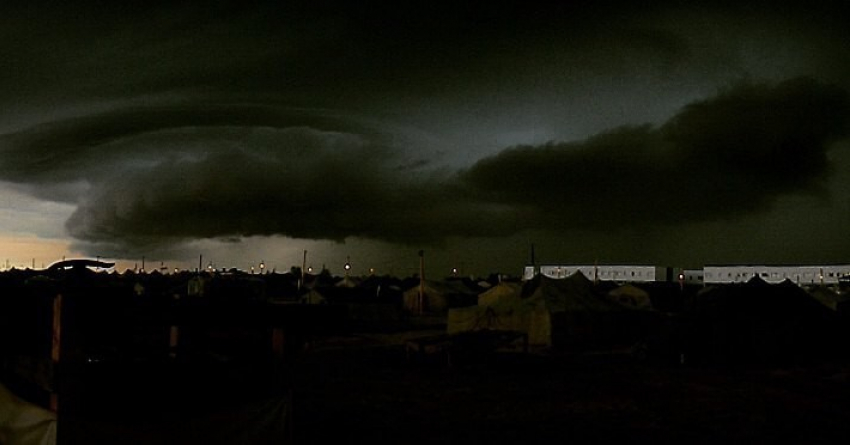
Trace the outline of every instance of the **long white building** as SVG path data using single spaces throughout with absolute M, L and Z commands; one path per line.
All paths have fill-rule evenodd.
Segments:
M 643 265 L 540 265 L 539 273 L 547 277 L 556 279 L 568 277 L 576 272 L 580 272 L 588 278 L 592 280 L 623 282 L 642 282 L 667 281 L 668 268 Z M 524 271 L 523 278 L 527 280 L 533 278 L 538 272 L 533 266 L 527 266 Z
M 829 284 L 837 284 L 840 277 L 850 275 L 850 264 L 842 265 L 776 265 L 772 266 L 764 265 L 713 265 L 704 267 L 704 283 L 711 284 L 746 282 L 756 276 L 769 283 L 777 283 L 788 280 L 800 285 Z
M 680 269 L 643 265 L 542 265 L 537 268 L 533 266 L 526 266 L 523 273 L 523 279 L 528 280 L 532 278 L 538 273 L 550 278 L 558 279 L 567 277 L 578 271 L 591 280 L 626 282 L 682 281 L 688 284 L 717 284 L 746 282 L 756 276 L 769 283 L 778 283 L 789 280 L 799 285 L 836 285 L 841 277 L 850 277 L 850 264 L 834 265 L 715 265 L 705 266 L 701 269 Z

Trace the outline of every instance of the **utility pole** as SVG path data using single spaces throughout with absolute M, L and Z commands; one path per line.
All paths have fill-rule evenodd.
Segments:
M 303 253 L 302 265 L 301 270 L 301 277 L 298 284 L 298 291 L 300 292 L 305 281 L 306 267 L 307 254 L 307 250 L 304 250 Z
M 424 250 L 420 250 L 418 254 L 420 259 L 420 270 L 419 299 L 418 303 L 420 316 L 424 311 L 424 296 L 425 274 Z
M 593 280 L 595 286 L 598 282 L 598 260 L 595 259 L 594 262 L 594 275 Z

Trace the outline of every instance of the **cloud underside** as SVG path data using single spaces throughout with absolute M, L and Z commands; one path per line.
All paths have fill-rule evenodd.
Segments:
M 791 193 L 820 192 L 831 170 L 827 155 L 831 144 L 847 135 L 848 96 L 842 89 L 800 77 L 774 85 L 746 83 L 733 86 L 708 99 L 690 104 L 662 125 L 622 126 L 581 141 L 511 147 L 461 170 L 432 169 L 427 155 L 414 156 L 378 129 L 340 118 L 310 117 L 303 113 L 240 105 L 197 108 L 177 107 L 125 110 L 47 124 L 0 137 L 0 179 L 24 185 L 40 197 L 76 203 L 77 209 L 65 224 L 70 234 L 81 243 L 113 246 L 117 250 L 170 244 L 199 239 L 268 235 L 335 240 L 356 237 L 402 243 L 439 243 L 449 237 L 506 236 L 530 229 L 561 230 L 573 228 L 609 230 L 624 226 L 637 227 L 732 219 L 767 211 L 778 197 Z

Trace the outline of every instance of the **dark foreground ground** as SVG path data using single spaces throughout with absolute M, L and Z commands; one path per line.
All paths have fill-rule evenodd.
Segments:
M 370 336 L 332 338 L 314 342 L 310 350 L 298 356 L 293 381 L 293 438 L 297 444 L 328 443 L 342 439 L 347 443 L 392 444 L 464 443 L 469 444 L 566 443 L 720 443 L 844 443 L 850 432 L 850 365 L 838 363 L 805 366 L 721 368 L 641 363 L 623 354 L 568 355 L 541 352 L 496 354 L 482 359 L 458 360 L 450 367 L 440 356 L 424 362 L 408 363 L 403 346 L 403 336 Z
M 84 374 L 65 367 L 65 375 L 73 375 L 78 392 L 65 391 L 59 418 L 59 444 L 310 444 L 423 444 L 672 443 L 845 443 L 850 435 L 850 363 L 842 362 L 787 366 L 714 367 L 675 363 L 657 364 L 638 360 L 625 353 L 567 354 L 548 351 L 500 352 L 480 357 L 457 354 L 449 366 L 444 355 L 436 354 L 423 360 L 409 361 L 404 346 L 406 340 L 437 332 L 418 331 L 405 333 L 334 336 L 312 341 L 307 349 L 285 359 L 287 376 L 283 394 L 272 394 L 264 367 L 160 366 L 113 368 L 96 366 Z

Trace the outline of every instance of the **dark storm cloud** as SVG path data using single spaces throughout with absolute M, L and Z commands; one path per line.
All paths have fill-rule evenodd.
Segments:
M 447 234 L 466 235 L 507 233 L 502 220 L 504 211 L 497 206 L 452 197 L 444 176 L 437 173 L 417 174 L 397 167 L 398 157 L 365 136 L 295 127 L 281 130 L 263 129 L 244 136 L 236 149 L 209 154 L 200 159 L 165 163 L 110 181 L 86 198 L 66 224 L 71 235 L 82 240 L 128 246 L 148 246 L 190 239 L 279 234 L 297 238 L 342 240 L 350 236 L 401 242 L 436 241 Z M 486 220 L 495 216 L 500 217 L 493 223 Z
M 841 2 L 776 6 L 774 2 L 712 3 L 696 8 L 689 3 L 555 2 L 229 2 L 195 5 L 191 2 L 130 3 L 5 6 L 0 18 L 0 106 L 0 178 L 35 196 L 78 206 L 65 227 L 81 244 L 126 252 L 200 239 L 232 240 L 254 234 L 337 240 L 353 237 L 401 242 L 439 242 L 453 236 L 503 236 L 531 229 L 596 229 L 730 219 L 766 211 L 780 195 L 817 191 L 830 169 L 826 154 L 830 141 L 846 135 L 847 93 L 821 82 L 850 86 L 847 14 Z M 743 83 L 709 99 L 692 103 L 664 122 L 677 108 L 732 78 L 783 79 L 808 74 L 820 81 L 800 79 L 775 85 Z M 570 142 L 515 147 L 494 155 L 499 148 L 521 142 L 535 144 L 548 138 Z M 417 142 L 398 138 L 399 127 L 413 128 Z M 376 116 L 372 123 L 351 116 Z M 653 124 L 615 127 L 628 122 Z
M 830 171 L 826 153 L 831 143 L 848 134 L 848 97 L 846 91 L 801 77 L 775 86 L 747 83 L 730 88 L 713 98 L 690 104 L 662 126 L 622 127 L 579 142 L 516 147 L 480 161 L 460 176 L 471 192 L 488 201 L 525 207 L 530 225 L 543 228 L 648 226 L 660 223 L 674 223 L 731 218 L 766 210 L 777 197 L 785 193 L 815 191 Z
M 793 33 L 819 47 L 811 55 L 828 61 L 837 71 L 847 66 L 846 57 L 832 57 L 840 38 L 847 37 L 845 11 L 831 5 L 810 5 L 781 8 L 748 2 L 746 6 L 719 6 L 691 9 L 664 2 L 649 5 L 618 2 L 400 2 L 383 0 L 359 2 L 215 2 L 196 5 L 191 2 L 123 2 L 95 5 L 85 1 L 47 7 L 39 4 L 6 8 L 0 19 L 0 51 L 4 56 L 4 70 L 0 70 L 0 101 L 7 103 L 53 105 L 95 99 L 110 99 L 193 91 L 273 95 L 298 105 L 314 107 L 378 107 L 410 100 L 452 99 L 457 93 L 506 96 L 512 93 L 563 92 L 573 82 L 587 80 L 587 76 L 615 79 L 642 70 L 670 77 L 739 72 L 729 60 L 739 56 L 737 46 L 724 31 L 736 31 L 731 38 L 743 38 L 735 24 L 742 21 L 755 28 L 788 16 L 803 22 Z M 682 13 L 689 10 L 707 14 L 701 21 Z M 810 40 L 813 29 L 830 39 Z M 705 41 L 723 41 L 717 48 L 706 48 Z M 775 32 L 755 37 L 775 41 Z
M 3 179 L 51 183 L 82 178 L 90 183 L 65 227 L 75 239 L 121 251 L 198 239 L 266 235 L 338 240 L 355 237 L 402 243 L 438 243 L 450 236 L 502 236 L 530 229 L 593 229 L 716 220 L 765 211 L 779 195 L 816 190 L 830 172 L 826 154 L 831 142 L 847 135 L 848 97 L 842 89 L 803 78 L 772 85 L 748 83 L 729 88 L 712 98 L 690 104 L 663 125 L 621 127 L 581 141 L 509 148 L 462 171 L 436 170 L 391 145 L 378 132 L 342 119 L 298 118 L 265 109 L 195 111 L 160 109 L 153 113 L 129 111 L 44 125 L 3 138 Z
M 127 109 L 42 124 L 17 132 L 0 135 L 0 166 L 4 180 L 34 184 L 50 184 L 80 181 L 98 182 L 104 177 L 114 174 L 113 169 L 129 162 L 151 160 L 158 163 L 181 154 L 180 143 L 192 142 L 194 129 L 267 127 L 272 128 L 303 126 L 320 129 L 329 128 L 339 131 L 357 130 L 369 131 L 349 119 L 345 120 L 314 112 L 260 106 L 205 104 L 182 105 Z M 137 151 L 112 150 L 112 145 L 168 131 L 169 148 L 161 147 L 161 140 L 139 145 Z
M 268 65 L 269 60 L 281 59 L 298 39 L 300 48 L 306 48 L 315 32 L 303 27 L 296 27 L 267 15 L 265 10 L 230 6 L 225 3 L 196 5 L 186 2 L 135 2 L 94 4 L 85 1 L 65 4 L 42 5 L 37 2 L 18 7 L 8 6 L 0 20 L 0 49 L 4 54 L 7 68 L 0 72 L 1 98 L 9 100 L 44 101 L 66 103 L 84 98 L 112 98 L 186 89 L 230 89 L 243 90 L 263 85 L 255 79 Z

